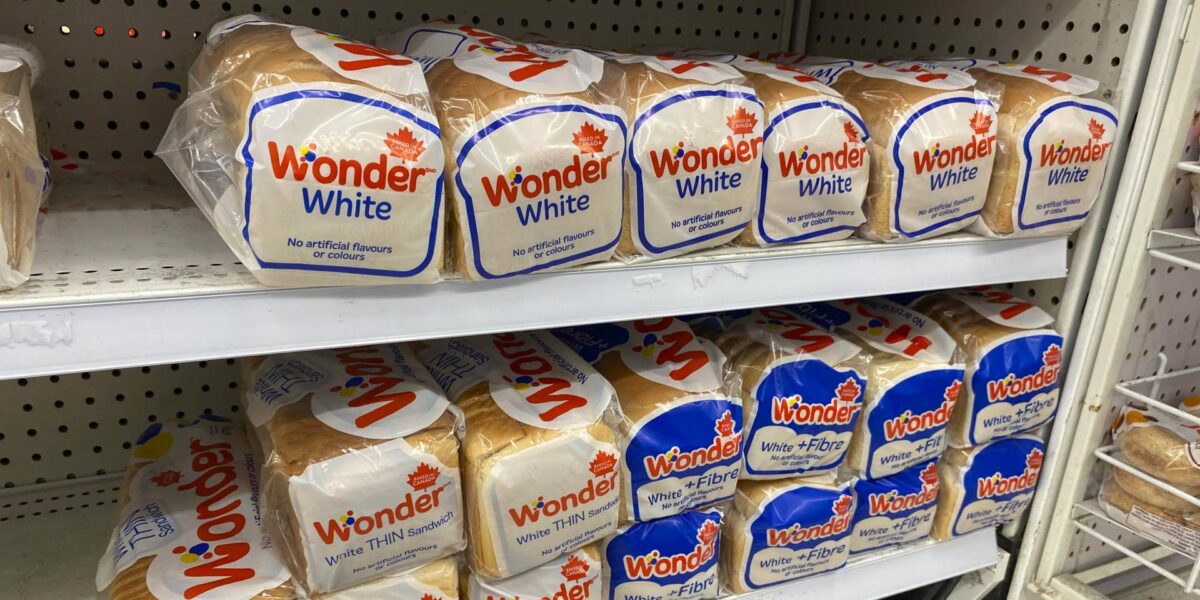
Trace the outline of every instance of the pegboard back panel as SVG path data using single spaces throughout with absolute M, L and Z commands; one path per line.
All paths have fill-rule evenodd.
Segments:
M 1129 41 L 1128 34 L 1138 7 L 1138 0 L 1114 0 L 1107 2 L 1070 2 L 1035 0 L 1019 0 L 1007 2 L 940 2 L 936 0 L 920 0 L 901 3 L 877 0 L 848 3 L 834 0 L 813 0 L 806 40 L 806 53 L 871 60 L 889 57 L 917 56 L 924 57 L 964 56 L 1030 63 L 1063 70 L 1097 79 L 1102 84 L 1101 95 L 1111 97 L 1122 73 L 1122 63 Z
M 370 41 L 380 34 L 394 32 L 431 19 L 449 19 L 512 35 L 533 31 L 600 47 L 626 48 L 644 44 L 712 48 L 741 52 L 786 48 L 790 40 L 793 3 L 786 0 L 686 0 L 528 0 L 488 3 L 465 0 L 412 0 L 401 3 L 384 0 L 258 0 L 5 0 L 0 21 L 0 33 L 34 44 L 46 58 L 45 74 L 36 89 L 41 125 L 58 178 L 113 170 L 158 178 L 170 176 L 153 154 L 174 110 L 186 91 L 186 73 L 212 23 L 225 17 L 253 12 Z

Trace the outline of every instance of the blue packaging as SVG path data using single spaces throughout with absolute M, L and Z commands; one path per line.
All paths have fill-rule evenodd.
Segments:
M 850 547 L 851 554 L 859 553 L 922 539 L 929 535 L 937 505 L 939 480 L 935 461 L 930 461 L 889 476 L 873 480 L 859 479 L 854 486 L 855 497 L 857 501 Z
M 1022 435 L 998 440 L 978 447 L 949 450 L 938 466 L 943 499 L 939 504 L 939 511 L 949 511 L 953 515 L 947 530 L 934 529 L 933 535 L 940 540 L 979 529 L 1001 525 L 1013 520 L 1032 502 L 1044 456 L 1044 445 L 1038 438 L 1030 435 Z
M 603 586 L 609 600 L 707 600 L 718 598 L 717 569 L 722 515 L 714 509 L 700 512 L 687 512 L 654 521 L 628 526 L 605 540 L 603 548 L 604 568 Z

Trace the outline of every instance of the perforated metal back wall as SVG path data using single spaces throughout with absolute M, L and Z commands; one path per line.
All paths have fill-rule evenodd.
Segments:
M 599 46 L 620 48 L 652 43 L 742 51 L 787 48 L 793 2 L 782 0 L 697 1 L 629 0 L 530 0 L 483 3 L 466 0 L 413 0 L 402 2 L 379 0 L 259 0 L 3 0 L 0 33 L 35 44 L 46 58 L 46 69 L 37 91 L 44 134 L 55 153 L 54 167 L 61 178 L 109 167 L 163 177 L 165 169 L 152 155 L 186 84 L 186 71 L 201 46 L 203 35 L 216 20 L 253 11 L 367 40 L 432 19 L 446 18 L 509 34 L 533 31 Z

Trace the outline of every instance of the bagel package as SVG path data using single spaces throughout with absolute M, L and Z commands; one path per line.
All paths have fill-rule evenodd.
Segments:
M 468 552 L 473 573 L 489 580 L 506 579 L 567 554 L 600 539 L 617 529 L 620 507 L 620 451 L 612 424 L 616 407 L 613 387 L 589 364 L 548 333 L 512 333 L 428 342 L 420 351 L 420 358 L 463 413 L 469 435 L 464 438 L 462 454 L 470 542 Z
M 466 544 L 458 450 L 461 418 L 407 345 L 386 345 L 278 355 L 249 361 L 245 367 L 255 369 L 247 384 L 246 413 L 265 451 L 263 492 L 270 509 L 265 516 L 295 576 L 313 595 L 335 591 L 413 568 L 463 550 Z
M 16 287 L 28 280 L 32 268 L 39 211 L 49 190 L 49 174 L 46 163 L 39 153 L 39 149 L 31 90 L 41 70 L 41 61 L 36 51 L 20 43 L 0 37 L 0 291 Z
M 722 514 L 716 510 L 686 512 L 653 521 L 626 526 L 603 542 L 603 597 L 609 600 L 715 600 L 718 596 L 718 562 Z
M 113 600 L 208 598 L 233 598 L 263 600 L 287 600 L 294 597 L 289 572 L 272 547 L 274 543 L 261 526 L 257 467 L 251 447 L 241 426 L 217 417 L 206 417 L 191 423 L 153 423 L 136 441 L 118 500 L 119 517 L 98 567 L 95 586 Z
M 830 475 L 767 481 L 741 481 L 735 500 L 725 517 L 722 533 L 720 572 L 722 584 L 730 592 L 741 594 L 771 585 L 841 568 L 849 556 L 851 526 L 855 508 L 852 480 L 836 484 Z
M 872 480 L 858 479 L 854 486 L 856 504 L 850 548 L 851 555 L 922 539 L 928 536 L 933 524 L 937 506 L 939 482 L 936 461 L 931 461 L 887 476 Z
M 934 539 L 943 540 L 979 529 L 994 527 L 1015 520 L 1032 502 L 1044 457 L 1044 445 L 1036 436 L 1019 435 L 968 448 L 950 448 L 937 465 L 939 480 L 938 505 L 931 534 Z
M 670 317 L 615 324 L 586 325 L 556 329 L 554 334 L 586 360 L 614 387 L 623 418 L 616 429 L 621 456 L 622 490 L 622 521 L 648 521 L 732 499 L 742 467 L 743 427 L 741 402 L 726 393 L 721 376 L 726 356 L 708 340 L 696 336 L 684 321 Z
M 851 475 L 873 479 L 894 474 L 938 458 L 947 445 L 947 430 L 963 387 L 963 368 L 960 351 L 952 337 L 929 316 L 887 299 L 865 299 L 807 303 L 793 306 L 792 310 L 825 328 L 844 332 L 858 341 L 863 349 L 850 363 L 866 380 L 861 412 L 845 458 L 844 470 Z
M 605 260 L 613 254 L 621 234 L 623 161 L 626 133 L 625 113 L 617 105 L 624 92 L 624 73 L 583 50 L 522 43 L 463 24 L 427 23 L 381 39 L 384 45 L 422 58 L 438 118 L 443 126 L 443 142 L 449 174 L 450 215 L 449 236 L 454 269 L 469 279 L 494 279 Z
M 189 75 L 189 96 L 176 111 L 157 152 L 242 263 L 265 285 L 291 286 L 434 282 L 441 278 L 443 263 L 443 160 L 440 131 L 420 64 L 399 54 L 318 30 L 268 21 L 251 14 L 222 21 L 214 25 Z
M 1114 423 L 1113 432 L 1114 441 L 1123 454 L 1125 461 L 1150 476 L 1176 486 L 1188 488 L 1200 487 L 1200 436 L 1195 425 L 1184 422 L 1176 417 L 1154 409 L 1125 406 Z
M 1099 89 L 1098 81 L 1065 72 L 1035 66 L 970 59 L 947 59 L 922 62 L 924 66 L 964 69 L 975 78 L 978 86 L 999 96 L 997 153 L 986 203 L 979 219 L 971 227 L 971 231 L 990 236 L 1063 235 L 1079 229 L 1099 194 L 1113 149 L 1118 122 L 1115 108 L 1107 103 L 1085 97 Z
M 849 447 L 868 382 L 858 371 L 845 365 L 861 351 L 856 344 L 823 329 L 784 307 L 774 307 L 725 313 L 726 330 L 715 338 L 716 344 L 729 356 L 728 369 L 730 388 L 740 394 L 747 424 L 744 479 L 769 479 L 828 473 L 838 468 Z
M 603 598 L 600 579 L 602 570 L 599 544 L 595 543 L 580 548 L 524 572 L 502 580 L 490 580 L 472 572 L 465 579 L 463 585 L 466 600 L 519 600 L 523 598 L 559 600 L 598 600 Z
M 993 100 L 975 87 L 975 80 L 965 72 L 945 68 L 925 69 L 914 65 L 903 70 L 850 60 L 823 64 L 803 64 L 799 67 L 815 77 L 824 78 L 862 115 L 871 137 L 867 142 L 870 158 L 870 175 L 865 202 L 866 222 L 858 232 L 869 239 L 890 242 L 912 241 L 964 229 L 976 219 L 984 206 L 996 151 L 996 108 Z
M 1108 515 L 1118 522 L 1152 539 L 1192 556 L 1200 555 L 1200 506 L 1140 478 L 1120 468 L 1108 466 L 1097 497 L 1098 502 Z M 1177 486 L 1184 492 L 1194 497 L 1200 489 L 1195 486 Z M 1127 458 L 1118 454 L 1117 459 L 1127 463 Z
M 1054 416 L 1058 402 L 1063 346 L 1063 337 L 1050 327 L 1054 318 L 1033 304 L 1000 289 L 985 286 L 923 296 L 912 303 L 913 308 L 926 314 L 946 329 L 965 352 L 967 364 L 965 374 L 966 394 L 960 400 L 949 425 L 950 444 L 957 447 L 977 445 L 994 439 L 1032 430 L 1050 421 Z

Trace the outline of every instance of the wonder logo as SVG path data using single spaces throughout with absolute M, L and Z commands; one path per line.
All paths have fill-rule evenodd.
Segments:
M 543 516 L 552 517 L 563 512 L 590 505 L 614 492 L 616 488 L 617 467 L 617 455 L 599 450 L 587 468 L 590 474 L 582 488 L 554 497 L 538 496 L 535 500 L 507 509 L 507 514 L 517 527 L 523 527 L 531 523 L 537 523 Z
M 685 381 L 691 376 L 710 364 L 709 355 L 699 344 L 694 334 L 684 326 L 675 325 L 675 319 L 669 317 L 661 319 L 633 321 L 634 330 L 642 334 L 641 343 L 633 346 L 630 350 L 653 358 L 658 366 L 667 367 L 671 379 L 677 381 Z
M 386 539 L 403 539 L 403 534 L 390 530 L 398 524 L 437 509 L 441 502 L 441 495 L 450 482 L 437 486 L 441 470 L 426 463 L 422 463 L 406 477 L 411 488 L 398 503 L 367 512 L 347 510 L 335 518 L 312 522 L 311 525 L 320 540 L 328 546 L 337 542 L 348 542 L 352 537 L 371 535 Z M 386 529 L 390 531 L 377 532 Z
M 697 571 L 715 556 L 720 527 L 713 520 L 705 520 L 696 534 L 697 543 L 690 552 L 663 556 L 656 550 L 641 556 L 625 555 L 623 559 L 626 573 L 632 580 L 644 580 L 669 577 L 676 575 L 693 573 Z
M 797 523 L 786 529 L 780 530 L 769 527 L 766 532 L 768 545 L 775 547 L 785 546 L 827 538 L 844 533 L 849 527 L 852 515 L 853 498 L 843 493 L 833 504 L 833 514 L 826 522 L 816 525 L 805 527 Z
M 360 429 L 364 429 L 395 416 L 417 399 L 416 393 L 404 385 L 406 379 L 395 372 L 394 365 L 389 358 L 381 355 L 387 348 L 379 346 L 369 346 L 338 351 L 335 355 L 337 360 L 343 367 L 347 377 L 342 384 L 329 387 L 328 391 L 340 398 L 345 398 L 346 407 L 365 409 L 354 418 L 353 424 Z
M 853 377 L 849 377 L 836 388 L 834 397 L 828 403 L 806 403 L 800 394 L 785 397 L 774 396 L 772 400 L 772 422 L 777 424 L 845 426 L 850 424 L 861 406 L 862 387 Z
M 1105 142 L 1101 141 L 1106 131 L 1105 126 L 1093 118 L 1087 123 L 1090 139 L 1078 145 L 1067 145 L 1065 140 L 1061 139 L 1055 144 L 1042 144 L 1040 152 L 1040 166 L 1044 167 L 1100 161 L 1104 159 L 1112 143 L 1111 141 Z
M 401 193 L 414 192 L 422 177 L 438 170 L 431 168 L 406 166 L 404 161 L 416 161 L 424 150 L 424 144 L 414 139 L 411 131 L 404 127 L 395 133 L 385 134 L 384 151 L 378 155 L 378 159 L 364 162 L 354 158 L 345 158 L 318 154 L 318 145 L 311 141 L 297 148 L 289 143 L 282 148 L 274 139 L 267 142 L 272 177 L 278 180 L 292 180 L 298 182 L 313 182 L 324 185 L 335 185 Z
M 669 451 L 653 456 L 644 457 L 644 465 L 648 476 L 654 480 L 676 473 L 684 472 L 692 469 L 722 462 L 740 454 L 742 435 L 741 430 L 735 431 L 736 425 L 730 410 L 726 410 L 714 425 L 715 435 L 708 446 L 684 452 L 677 446 L 672 447 Z
M 991 476 L 977 479 L 977 499 L 983 499 L 1015 493 L 1027 490 L 1036 486 L 1044 455 L 1043 451 L 1037 448 L 1032 448 L 1026 458 L 1026 466 L 1020 475 L 1005 477 L 997 471 Z
M 884 436 L 887 441 L 892 441 L 900 438 L 914 435 L 928 430 L 942 427 L 948 422 L 961 389 L 961 381 L 956 380 L 943 392 L 943 402 L 935 409 L 915 414 L 911 410 L 907 409 L 901 414 L 891 419 L 884 421 Z
M 507 363 L 505 367 L 509 374 L 502 377 L 530 404 L 546 408 L 539 412 L 539 418 L 549 424 L 574 410 L 587 407 L 588 401 L 585 397 L 570 393 L 574 386 L 572 381 L 559 376 L 550 357 L 530 344 L 527 337 L 509 333 L 495 335 L 491 338 L 493 345 Z
M 818 175 L 823 173 L 861 168 L 865 163 L 867 152 L 866 146 L 862 143 L 857 129 L 852 122 L 847 121 L 844 125 L 844 132 L 847 138 L 838 149 L 819 151 L 811 150 L 808 144 L 791 151 L 782 151 L 778 153 L 779 167 L 784 177 L 795 177 L 805 175 Z
M 913 161 L 917 175 L 937 170 L 942 170 L 990 156 L 994 152 L 996 136 L 992 131 L 993 121 L 990 115 L 978 110 L 969 119 L 968 123 L 972 131 L 970 140 L 962 144 L 943 148 L 940 142 L 936 143 L 931 147 L 913 152 Z
M 813 354 L 831 346 L 835 343 L 834 338 L 823 331 L 806 322 L 796 319 L 794 315 L 788 311 L 780 308 L 765 308 L 758 311 L 761 318 L 755 319 L 754 323 L 761 326 L 771 333 L 773 339 L 793 352 Z
M 516 165 L 501 174 L 482 176 L 480 181 L 489 204 L 493 207 L 515 203 L 519 200 L 547 200 L 546 196 L 571 191 L 586 185 L 592 185 L 608 179 L 612 170 L 611 163 L 619 152 L 603 153 L 608 140 L 606 132 L 586 121 L 579 129 L 572 133 L 570 142 L 581 152 L 573 156 L 567 164 L 546 169 L 539 172 L 531 172 L 520 165 Z M 541 219 L 539 215 L 530 214 L 528 218 L 523 218 L 522 222 Z M 547 217 L 554 211 L 547 210 Z
M 1019 377 L 1011 372 L 1002 379 L 987 381 L 987 402 L 996 402 L 1053 387 L 1056 383 L 1061 369 L 1061 347 L 1057 344 L 1050 344 L 1042 354 L 1042 364 L 1036 373 Z
M 922 487 L 920 491 L 909 494 L 901 494 L 894 489 L 884 493 L 872 493 L 868 495 L 868 506 L 870 515 L 875 516 L 905 512 L 932 504 L 937 498 L 939 481 L 935 463 L 931 462 L 920 473 Z

